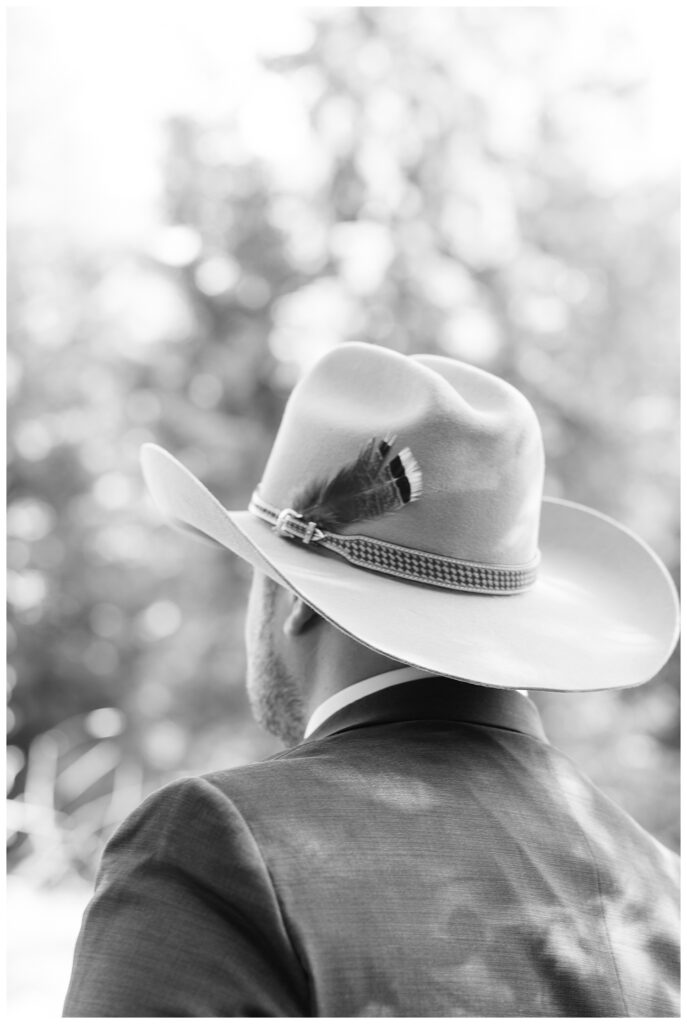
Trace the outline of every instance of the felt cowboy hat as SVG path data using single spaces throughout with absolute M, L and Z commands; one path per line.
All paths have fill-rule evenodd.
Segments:
M 293 390 L 261 480 L 247 510 L 228 511 L 189 470 L 158 445 L 144 445 L 141 458 L 145 479 L 158 508 L 174 523 L 213 539 L 292 591 L 335 626 L 369 648 L 426 671 L 496 687 L 581 691 L 633 686 L 651 679 L 663 665 L 676 645 L 679 619 L 676 590 L 664 565 L 639 537 L 607 516 L 577 503 L 542 497 L 544 454 L 537 414 L 522 393 L 498 377 L 459 361 L 432 355 L 407 356 L 365 343 L 346 343 L 324 356 Z

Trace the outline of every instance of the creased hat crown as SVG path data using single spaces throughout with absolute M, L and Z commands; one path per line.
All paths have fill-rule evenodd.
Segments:
M 530 563 L 537 555 L 544 459 L 540 427 L 531 405 L 517 389 L 491 374 L 455 360 L 430 355 L 410 357 L 360 342 L 340 345 L 316 364 L 292 392 L 259 488 L 260 498 L 277 509 L 297 508 L 293 501 L 308 483 L 331 476 L 357 456 L 372 437 L 396 436 L 399 446 L 409 447 L 422 473 L 422 496 L 396 513 L 346 527 L 344 531 L 459 559 L 508 566 Z

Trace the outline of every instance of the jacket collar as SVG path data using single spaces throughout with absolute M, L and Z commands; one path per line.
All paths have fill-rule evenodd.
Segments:
M 531 700 L 516 691 L 476 685 L 459 680 L 435 676 L 397 684 L 359 699 L 337 711 L 318 726 L 303 742 L 309 742 L 356 728 L 402 721 L 431 720 L 450 721 L 505 729 L 530 735 L 542 741 L 547 742 L 537 708 Z

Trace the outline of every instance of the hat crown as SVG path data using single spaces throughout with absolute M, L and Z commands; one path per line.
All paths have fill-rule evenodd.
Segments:
M 422 495 L 397 512 L 350 525 L 341 530 L 453 558 L 508 566 L 529 563 L 537 554 L 544 467 L 544 452 L 538 419 L 528 400 L 515 388 L 492 374 L 453 359 L 430 355 L 409 357 L 366 343 L 346 343 L 324 356 L 297 385 L 289 400 L 259 488 L 262 499 L 277 508 L 296 507 L 291 503 L 306 485 L 330 478 L 357 457 L 371 437 L 396 436 L 396 447 L 409 447 L 422 472 Z

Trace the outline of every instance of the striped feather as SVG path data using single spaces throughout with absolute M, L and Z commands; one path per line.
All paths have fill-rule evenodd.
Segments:
M 386 436 L 381 441 L 373 437 L 364 445 L 356 459 L 342 467 L 330 479 L 317 481 L 295 496 L 292 507 L 302 515 L 304 520 L 315 522 L 320 529 L 334 531 L 358 522 L 375 518 L 398 511 L 410 502 L 418 499 L 422 491 L 422 477 L 420 468 L 408 447 L 393 455 L 394 437 Z

